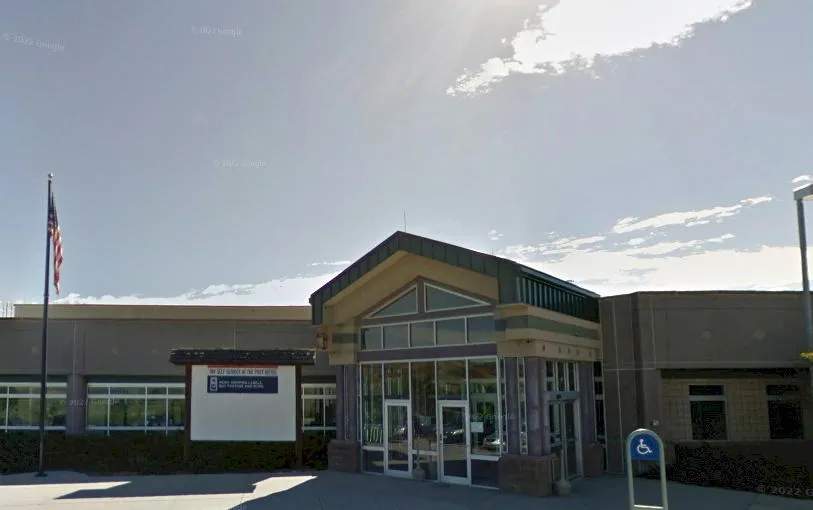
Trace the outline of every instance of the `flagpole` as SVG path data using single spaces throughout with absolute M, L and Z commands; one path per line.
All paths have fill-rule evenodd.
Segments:
M 52 204 L 52 184 L 53 174 L 49 172 L 48 177 L 46 229 L 45 274 L 43 302 L 40 379 L 40 401 L 39 430 L 39 449 L 38 470 L 36 476 L 41 477 L 46 476 L 44 463 L 46 404 L 47 374 L 48 317 L 49 295 L 49 288 L 51 248 L 51 232 L 48 226 L 50 222 L 50 215 Z

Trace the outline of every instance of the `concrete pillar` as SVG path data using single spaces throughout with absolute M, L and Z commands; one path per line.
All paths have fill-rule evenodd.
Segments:
M 345 424 L 345 394 L 346 396 L 344 381 L 344 366 L 342 365 L 334 367 L 336 382 L 336 396 L 336 439 L 342 440 L 346 439 L 345 432 L 346 429 Z
M 534 356 L 533 358 L 526 358 L 525 372 L 526 386 L 527 412 L 528 446 L 528 454 L 534 456 L 541 456 L 543 453 L 543 439 L 544 429 L 542 420 L 543 416 L 542 407 L 542 398 L 540 388 L 540 365 L 544 366 L 544 362 Z
M 517 358 L 513 357 L 505 358 L 505 362 L 506 410 L 506 431 L 507 435 L 506 440 L 508 453 L 514 455 L 520 455 L 519 426 L 519 414 L 517 378 Z
M 75 435 L 80 435 L 86 433 L 86 420 L 88 400 L 87 399 L 87 384 L 84 375 L 78 374 L 67 375 L 66 434 Z
M 344 365 L 344 391 L 345 399 L 344 418 L 345 436 L 347 440 L 356 441 L 358 437 L 358 365 Z
M 550 438 L 550 397 L 547 391 L 547 379 L 548 375 L 547 370 L 548 369 L 546 360 L 540 358 L 540 398 L 542 429 L 542 451 L 545 456 L 551 453 Z
M 595 390 L 593 374 L 593 366 L 592 362 L 587 362 L 583 363 L 578 363 L 578 383 L 580 395 L 579 400 L 582 443 L 596 442 L 596 422 L 595 399 Z

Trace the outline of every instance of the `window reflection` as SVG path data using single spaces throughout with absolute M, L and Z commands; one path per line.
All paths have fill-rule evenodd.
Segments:
M 383 345 L 385 349 L 400 349 L 409 347 L 409 329 L 407 324 L 386 326 L 383 329 Z
M 372 327 L 370 328 L 365 328 L 361 329 L 361 350 L 380 350 L 383 346 L 382 328 L 378 327 Z
M 434 326 L 434 322 L 430 321 L 426 322 L 410 323 L 410 342 L 412 347 L 429 347 L 434 346 L 434 337 L 435 333 Z
M 185 412 L 184 387 L 183 383 L 89 383 L 87 387 L 88 398 L 86 413 L 86 423 L 89 431 L 96 431 L 108 434 L 118 431 L 140 431 L 166 434 L 173 430 L 183 430 Z
M 146 415 L 147 427 L 165 427 L 167 423 L 167 401 L 165 397 L 162 399 L 147 399 L 146 409 L 147 417 Z M 164 393 L 166 393 L 166 389 L 164 389 Z
M 481 455 L 500 455 L 500 443 L 497 412 L 499 408 L 498 386 L 496 360 L 471 360 L 468 364 L 471 447 L 471 453 Z
M 334 383 L 302 383 L 302 428 L 304 432 L 313 435 L 332 435 L 336 428 L 336 396 Z
M 112 427 L 138 427 L 143 428 L 145 425 L 145 400 L 142 398 L 134 398 L 132 399 L 117 399 L 111 400 L 110 409 L 109 425 Z
M 465 343 L 465 319 L 448 319 L 446 320 L 440 320 L 436 321 L 437 346 L 452 345 L 460 345 Z
M 434 362 L 411 363 L 412 395 L 412 407 L 414 438 L 413 448 L 422 452 L 437 450 L 437 429 L 435 386 L 435 366 Z
M 438 397 L 442 400 L 464 400 L 467 398 L 466 379 L 466 362 L 463 360 L 456 360 L 452 361 L 437 361 Z
M 384 366 L 384 383 L 385 387 L 384 395 L 386 399 L 409 399 L 409 363 L 386 363 Z
M 495 322 L 493 316 L 482 316 L 480 317 L 472 317 L 467 319 L 467 327 L 468 343 L 487 343 L 495 341 Z
M 382 367 L 379 363 L 370 365 L 362 365 L 362 386 L 361 390 L 362 398 L 362 440 L 364 444 L 382 446 L 383 444 L 383 398 L 382 375 Z
M 372 314 L 372 317 L 386 317 L 418 313 L 417 300 L 417 289 L 413 288 L 400 297 L 396 299 L 389 304 Z
M 0 430 L 11 428 L 27 429 L 39 427 L 40 405 L 40 384 L 36 383 L 0 383 Z M 46 390 L 46 408 L 45 421 L 46 427 L 56 429 L 64 429 L 65 425 L 67 409 L 66 394 L 67 389 L 65 383 L 48 383 Z

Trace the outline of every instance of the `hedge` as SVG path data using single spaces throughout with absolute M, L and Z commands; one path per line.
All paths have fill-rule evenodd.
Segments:
M 813 441 L 777 441 L 767 442 L 679 443 L 675 445 L 675 459 L 673 464 L 667 466 L 667 478 L 672 481 L 688 484 L 796 497 L 804 499 L 813 499 L 811 492 L 813 488 Z M 656 467 L 645 475 L 648 479 L 659 477 Z
M 45 461 L 47 470 L 68 470 L 97 475 L 131 473 L 146 474 L 247 472 L 268 472 L 295 468 L 296 462 L 295 447 L 293 443 L 244 442 L 190 442 L 186 462 L 184 458 L 184 439 L 182 435 L 152 435 L 140 433 L 120 433 L 109 436 L 86 435 L 82 436 L 48 433 L 46 437 Z M 0 433 L 0 474 L 32 472 L 37 470 L 39 437 L 36 433 L 20 432 Z M 325 469 L 327 465 L 327 448 L 328 438 L 305 435 L 303 447 L 303 469 Z

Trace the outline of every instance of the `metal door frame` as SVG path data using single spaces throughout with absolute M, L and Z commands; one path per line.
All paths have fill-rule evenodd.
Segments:
M 411 404 L 409 400 L 384 400 L 384 435 L 383 439 L 384 453 L 384 474 L 388 476 L 403 477 L 411 477 L 413 464 L 412 443 L 412 415 Z M 407 411 L 407 421 L 406 425 L 407 429 L 407 438 L 408 468 L 406 471 L 394 470 L 389 469 L 389 407 L 406 407 Z
M 441 400 L 437 401 L 438 422 L 438 480 L 446 483 L 467 485 L 471 485 L 471 457 L 470 414 L 469 403 L 465 400 Z M 465 433 L 465 442 L 467 473 L 466 478 L 445 475 L 444 464 L 443 436 L 444 424 L 442 411 L 444 407 L 462 409 L 464 413 Z
M 575 474 L 571 475 L 567 475 L 569 480 L 584 477 L 582 451 L 581 417 L 580 414 L 580 399 L 577 398 L 573 399 L 568 399 L 549 401 L 551 406 L 559 405 L 561 407 L 560 412 L 560 446 L 562 454 L 562 459 L 565 463 L 565 472 L 567 473 L 570 463 L 575 460 L 576 470 Z M 566 414 L 564 410 L 567 404 L 573 404 L 573 409 L 574 451 L 575 459 L 571 459 L 567 454 L 566 423 Z M 558 480 L 559 473 L 554 474 Z

